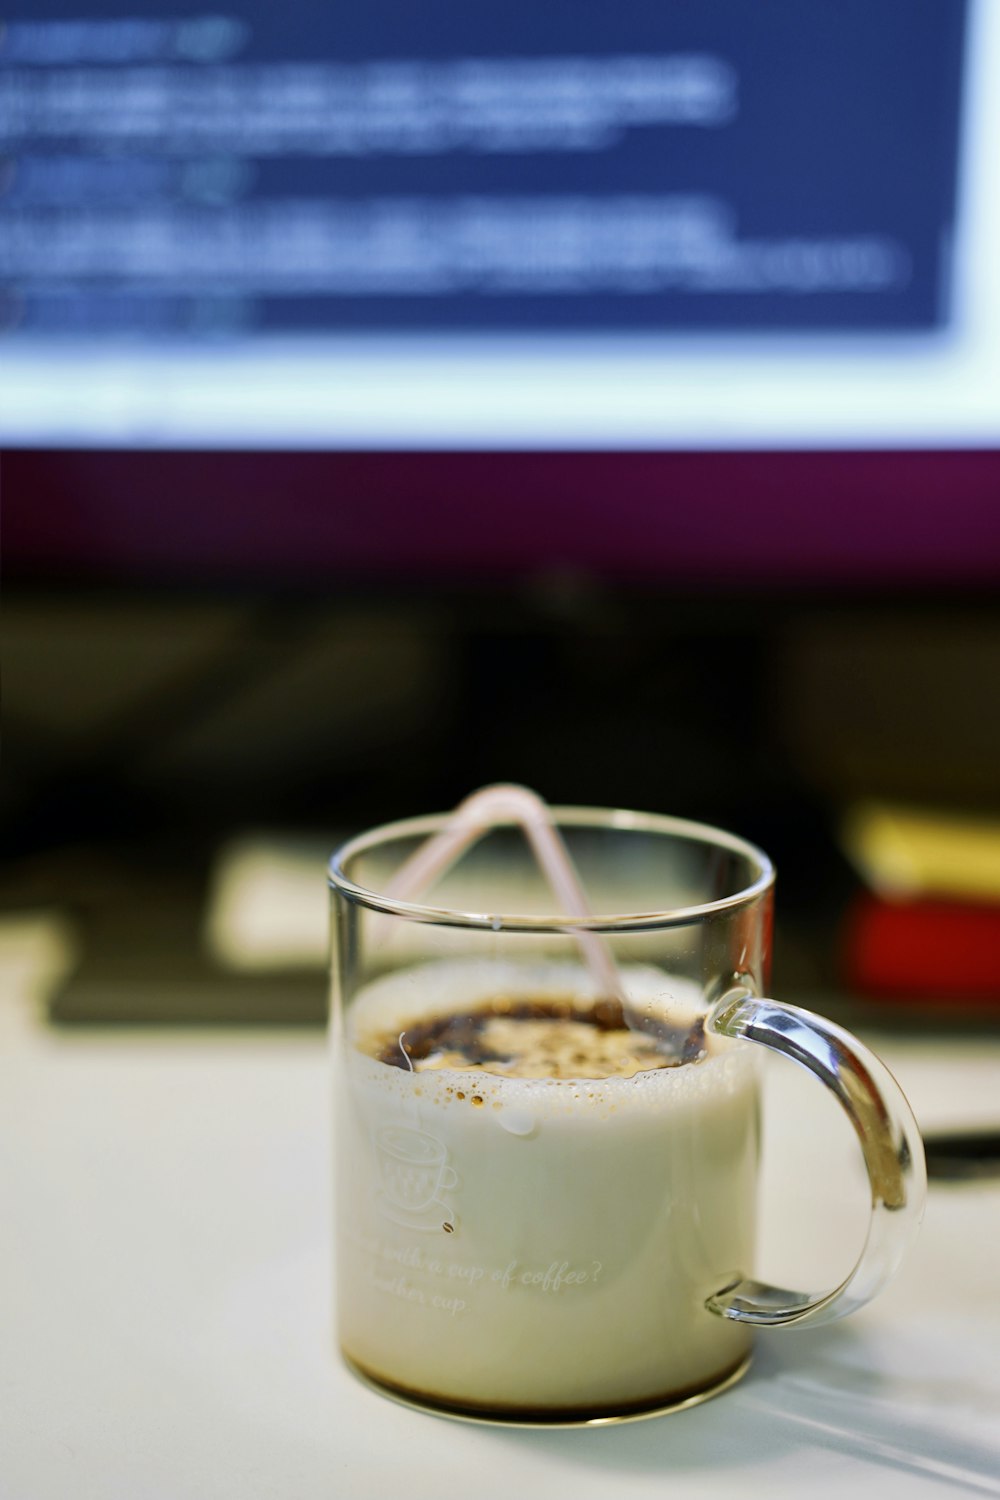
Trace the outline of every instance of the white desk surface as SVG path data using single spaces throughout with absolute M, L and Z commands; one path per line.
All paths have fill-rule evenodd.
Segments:
M 574 1497 L 778 1497 L 1000 1495 L 1000 1182 L 932 1188 L 921 1238 L 892 1288 L 853 1319 L 826 1329 L 761 1334 L 752 1373 L 735 1390 L 688 1412 L 604 1430 L 532 1432 L 453 1423 L 392 1404 L 360 1385 L 339 1362 L 332 1336 L 328 1069 L 324 1042 L 318 1034 L 53 1032 L 41 1021 L 40 998 L 57 962 L 46 927 L 28 923 L 0 931 L 0 1492 L 4 1500 L 155 1500 L 405 1496 L 409 1500 L 538 1496 L 563 1483 Z M 852 1133 L 816 1085 L 791 1064 L 768 1064 L 760 1274 L 812 1284 L 845 1269 L 863 1231 L 865 1194 Z M 1000 1121 L 1000 1042 L 917 1042 L 872 1038 L 903 1085 L 924 1128 Z

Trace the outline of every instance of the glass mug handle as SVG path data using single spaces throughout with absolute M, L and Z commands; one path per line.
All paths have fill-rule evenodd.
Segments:
M 801 1064 L 829 1088 L 847 1114 L 859 1138 L 871 1188 L 871 1216 L 865 1245 L 852 1271 L 841 1284 L 825 1294 L 797 1292 L 744 1278 L 728 1285 L 708 1299 L 708 1309 L 728 1319 L 763 1326 L 827 1323 L 851 1313 L 873 1299 L 895 1272 L 921 1224 L 926 1193 L 926 1173 L 922 1141 L 913 1114 L 899 1086 L 882 1063 L 849 1032 L 805 1010 L 732 989 L 715 1004 L 706 1021 L 706 1028 L 719 1034 L 758 1043 Z

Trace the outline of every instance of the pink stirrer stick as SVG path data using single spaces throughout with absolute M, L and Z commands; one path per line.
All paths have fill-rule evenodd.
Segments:
M 586 894 L 546 803 L 528 788 L 512 784 L 497 784 L 480 789 L 461 802 L 442 831 L 431 837 L 401 866 L 386 888 L 385 895 L 408 901 L 446 872 L 473 843 L 485 834 L 490 827 L 506 819 L 521 826 L 562 910 L 570 917 L 585 917 L 590 914 Z M 607 945 L 596 932 L 579 931 L 573 934 L 601 994 L 624 1000 L 623 982 Z

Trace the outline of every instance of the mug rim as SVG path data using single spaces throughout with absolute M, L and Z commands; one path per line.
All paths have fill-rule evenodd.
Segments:
M 351 902 L 388 916 L 431 925 L 524 932 L 613 932 L 651 930 L 688 924 L 750 904 L 774 887 L 775 869 L 771 860 L 758 846 L 736 834 L 705 823 L 664 814 L 645 813 L 632 810 L 553 805 L 549 810 L 556 826 L 651 834 L 677 841 L 682 840 L 739 854 L 758 870 L 752 881 L 733 894 L 707 902 L 650 911 L 575 916 L 553 913 L 541 915 L 463 910 L 398 899 L 361 885 L 347 876 L 344 867 L 352 858 L 395 840 L 436 834 L 448 823 L 454 813 L 428 814 L 384 824 L 352 837 L 331 854 L 327 868 L 328 886 Z M 517 819 L 506 817 L 496 820 L 495 827 L 517 827 Z

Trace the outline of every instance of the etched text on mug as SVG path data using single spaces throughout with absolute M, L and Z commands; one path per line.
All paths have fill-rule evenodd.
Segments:
M 370 1269 L 370 1281 L 378 1290 L 411 1303 L 441 1309 L 454 1316 L 467 1310 L 469 1303 L 459 1292 L 474 1292 L 479 1285 L 489 1282 L 504 1291 L 530 1291 L 552 1296 L 597 1284 L 604 1267 L 600 1260 L 594 1259 L 587 1264 L 575 1264 L 564 1258 L 555 1258 L 544 1264 L 526 1265 L 512 1258 L 504 1265 L 491 1266 L 431 1256 L 419 1245 L 398 1245 L 365 1238 L 364 1247 L 376 1262 L 383 1262 L 388 1269 L 384 1271 L 375 1263 Z M 405 1273 L 416 1273 L 422 1278 L 450 1286 L 454 1294 L 415 1284 L 413 1277 Z

